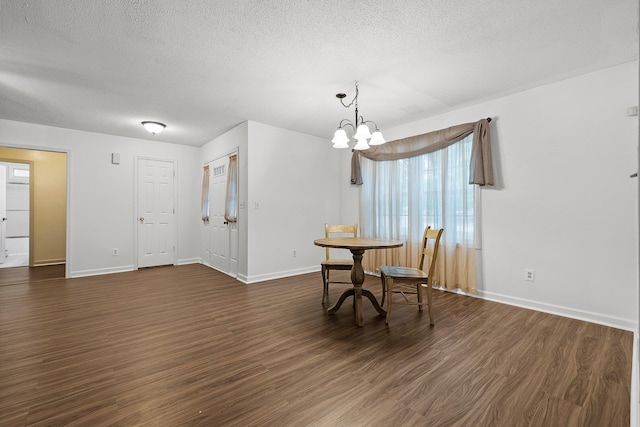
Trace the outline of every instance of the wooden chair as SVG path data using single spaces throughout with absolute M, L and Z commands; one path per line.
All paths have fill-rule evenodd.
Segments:
M 422 291 L 423 285 L 427 284 L 427 303 L 429 311 L 429 315 L 431 326 L 434 322 L 432 303 L 432 278 L 434 273 L 438 251 L 443 229 L 436 230 L 432 230 L 427 226 L 423 235 L 419 257 L 419 264 L 418 268 L 387 266 L 380 266 L 382 286 L 382 306 L 387 299 L 386 313 L 386 322 L 388 325 L 390 317 L 392 304 L 414 305 L 418 305 L 420 312 L 423 308 L 423 300 Z M 428 273 L 423 272 L 425 256 L 430 256 L 431 260 Z M 393 294 L 400 294 L 403 299 L 397 298 L 393 300 Z M 428 247 L 430 239 L 434 241 L 432 249 Z M 408 299 L 407 295 L 416 295 Z
M 335 259 L 331 258 L 329 248 L 326 248 L 326 259 L 321 262 L 321 268 L 323 283 L 323 296 L 322 303 L 328 302 L 329 283 L 352 284 L 352 281 L 330 281 L 330 270 L 351 270 L 353 266 L 353 259 Z M 325 224 L 325 238 L 336 237 L 337 234 L 344 238 L 347 233 L 350 236 L 357 237 L 358 224 L 348 225 L 331 225 Z

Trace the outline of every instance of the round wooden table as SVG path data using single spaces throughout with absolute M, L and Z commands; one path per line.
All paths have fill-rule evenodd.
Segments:
M 349 249 L 353 256 L 354 264 L 351 271 L 351 280 L 353 287 L 345 291 L 334 305 L 327 310 L 328 314 L 334 314 L 341 306 L 346 298 L 352 295 L 354 296 L 355 318 L 357 326 L 363 326 L 364 324 L 362 309 L 362 296 L 367 297 L 380 315 L 386 316 L 386 311 L 380 306 L 375 297 L 369 290 L 361 288 L 364 281 L 364 270 L 362 266 L 362 257 L 366 249 L 379 249 L 401 247 L 404 243 L 394 240 L 387 240 L 368 238 L 358 238 L 336 237 L 334 238 L 328 238 L 318 239 L 314 241 L 315 245 L 323 247 Z

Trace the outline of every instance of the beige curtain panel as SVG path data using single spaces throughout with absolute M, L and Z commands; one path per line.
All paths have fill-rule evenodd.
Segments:
M 362 174 L 359 155 L 375 161 L 396 160 L 412 157 L 433 152 L 442 149 L 459 141 L 473 133 L 472 154 L 470 164 L 469 184 L 476 184 L 481 186 L 494 185 L 489 123 L 492 119 L 488 118 L 476 122 L 457 125 L 452 127 L 424 134 L 388 142 L 382 145 L 373 146 L 366 150 L 354 150 L 352 157 L 351 184 L 362 185 Z
M 436 263 L 436 267 L 434 273 L 434 284 L 450 290 L 459 289 L 465 292 L 477 293 L 476 272 L 476 266 L 475 262 L 476 256 L 476 251 L 474 248 L 464 247 L 460 245 L 451 246 L 441 243 L 440 250 Z

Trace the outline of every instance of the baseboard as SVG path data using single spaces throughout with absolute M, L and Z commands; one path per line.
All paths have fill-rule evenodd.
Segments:
M 34 266 L 38 266 L 55 265 L 64 264 L 66 263 L 65 259 L 53 259 L 51 260 L 42 260 L 34 261 Z
M 638 358 L 640 354 L 638 351 L 638 331 L 634 331 L 634 339 L 632 357 L 631 389 L 630 394 L 631 394 L 630 411 L 630 427 L 640 427 L 640 420 L 638 417 L 640 413 L 640 391 L 639 389 L 640 385 L 638 378 L 639 373 L 638 370 Z
M 133 271 L 135 269 L 133 265 L 123 266 L 108 268 L 96 269 L 90 270 L 72 271 L 69 277 L 74 278 L 92 276 L 117 273 Z
M 258 275 L 248 276 L 240 276 L 237 278 L 245 283 L 250 284 L 264 281 L 277 279 L 287 277 L 311 273 L 319 271 L 319 266 L 312 267 L 308 267 L 271 273 Z
M 105 274 L 109 274 L 125 272 L 132 271 L 136 269 L 132 264 L 127 266 L 122 266 L 107 268 L 87 270 L 75 271 L 71 272 L 70 276 L 71 278 L 93 276 Z M 175 265 L 183 265 L 190 264 L 201 263 L 200 258 L 193 258 L 189 259 L 182 259 L 177 261 Z
M 196 264 L 198 263 L 202 264 L 202 259 L 200 258 L 189 258 L 187 259 L 182 259 L 177 261 L 176 264 L 177 265 L 181 265 Z
M 462 293 L 465 295 L 529 309 L 575 319 L 603 325 L 633 332 L 636 331 L 638 326 L 636 321 L 619 317 L 606 315 L 588 311 L 575 309 L 567 307 L 514 297 L 504 295 L 491 292 L 482 291 L 478 291 L 478 294 Z

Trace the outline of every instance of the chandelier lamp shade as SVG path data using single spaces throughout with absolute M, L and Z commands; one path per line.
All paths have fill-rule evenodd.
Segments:
M 354 131 L 353 139 L 356 141 L 355 150 L 364 150 L 370 148 L 370 145 L 380 145 L 386 142 L 374 121 L 366 121 L 363 117 L 359 115 L 358 108 L 358 98 L 359 92 L 358 83 L 356 80 L 355 85 L 355 96 L 349 104 L 344 104 L 344 98 L 346 98 L 346 94 L 342 93 L 335 94 L 345 108 L 350 108 L 353 104 L 355 107 L 355 122 L 348 119 L 341 120 L 332 140 L 334 148 L 348 148 L 349 138 L 344 127 L 349 127 Z M 373 133 L 369 127 L 369 124 L 373 125 Z
M 153 134 L 154 135 L 163 131 L 166 126 L 165 124 L 159 122 L 151 121 L 143 121 L 141 123 L 147 131 Z

